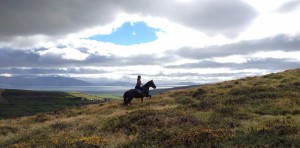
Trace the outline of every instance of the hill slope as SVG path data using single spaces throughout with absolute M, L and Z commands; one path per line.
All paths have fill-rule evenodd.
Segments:
M 102 104 L 90 105 L 74 109 L 63 110 L 56 113 L 41 114 L 36 116 L 26 117 L 13 120 L 0 120 L 0 147 L 17 146 L 27 146 L 74 147 L 113 146 L 135 147 L 148 146 L 171 147 L 210 147 L 214 146 L 231 147 L 259 146 L 276 147 L 300 147 L 300 69 L 295 69 L 280 73 L 266 75 L 266 76 L 246 78 L 237 80 L 187 89 L 169 91 L 154 96 L 153 99 L 146 99 L 142 104 L 137 99 L 133 101 L 133 105 L 127 108 L 121 106 L 122 102 L 119 99 L 107 104 Z
M 4 89 L 0 89 L 0 119 L 1 119 L 24 116 L 33 115 L 43 112 L 49 112 L 58 110 L 63 109 L 67 107 L 72 107 L 87 104 L 91 104 L 92 101 L 85 99 L 83 95 L 79 96 L 78 97 L 79 93 L 70 93 L 50 91 L 34 91 L 22 90 Z

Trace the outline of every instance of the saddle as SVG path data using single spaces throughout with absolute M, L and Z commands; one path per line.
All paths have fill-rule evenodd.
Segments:
M 136 92 L 138 92 L 140 94 L 144 93 L 143 92 L 141 89 L 135 88 Z

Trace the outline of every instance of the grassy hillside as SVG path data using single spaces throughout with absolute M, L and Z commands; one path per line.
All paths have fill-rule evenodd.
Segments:
M 163 147 L 241 147 L 249 146 L 284 147 L 300 147 L 300 69 L 299 69 L 258 77 L 252 77 L 210 85 L 187 89 L 169 91 L 154 96 L 152 100 L 146 99 L 142 105 L 137 99 L 133 101 L 133 105 L 127 108 L 123 107 L 120 100 L 115 100 L 109 103 L 102 103 L 75 108 L 62 110 L 55 113 L 46 113 L 28 117 L 24 117 L 16 119 L 0 120 L 0 147 L 22 147 L 26 146 L 39 147 L 43 146 L 58 147 L 83 147 L 104 146 L 113 147 L 117 146 L 130 147 L 154 146 Z
M 89 99 L 93 99 L 93 97 L 78 93 L 67 93 L 63 92 L 45 91 L 36 91 L 20 90 L 6 89 L 2 89 L 0 92 L 0 119 L 32 115 L 43 112 L 48 112 L 62 109 L 67 107 L 71 107 L 88 104 L 93 102 Z

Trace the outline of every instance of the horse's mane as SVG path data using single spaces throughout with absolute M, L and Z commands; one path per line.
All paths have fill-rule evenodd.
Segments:
M 153 80 L 148 81 L 147 83 L 142 86 L 143 87 L 148 86 L 151 82 Z

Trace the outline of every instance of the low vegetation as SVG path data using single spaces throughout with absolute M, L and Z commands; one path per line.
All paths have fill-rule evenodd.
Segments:
M 6 89 L 2 89 L 0 92 L 0 119 L 13 118 L 24 116 L 34 115 L 43 112 L 49 112 L 67 108 L 70 107 L 85 105 L 89 104 L 96 103 L 102 99 L 101 97 L 97 96 L 93 96 L 76 92 L 68 93 L 63 92 L 47 91 L 36 91 L 20 90 Z
M 149 147 L 147 146 L 156 147 L 300 147 L 300 69 L 297 69 L 258 77 L 252 77 L 186 89 L 168 91 L 154 96 L 151 100 L 147 99 L 141 104 L 138 99 L 132 101 L 133 105 L 127 108 L 122 106 L 122 102 L 117 99 L 105 103 L 103 102 L 96 104 L 60 110 L 55 112 L 43 113 L 37 115 L 12 119 L 0 120 L 0 147 L 107 147 Z

